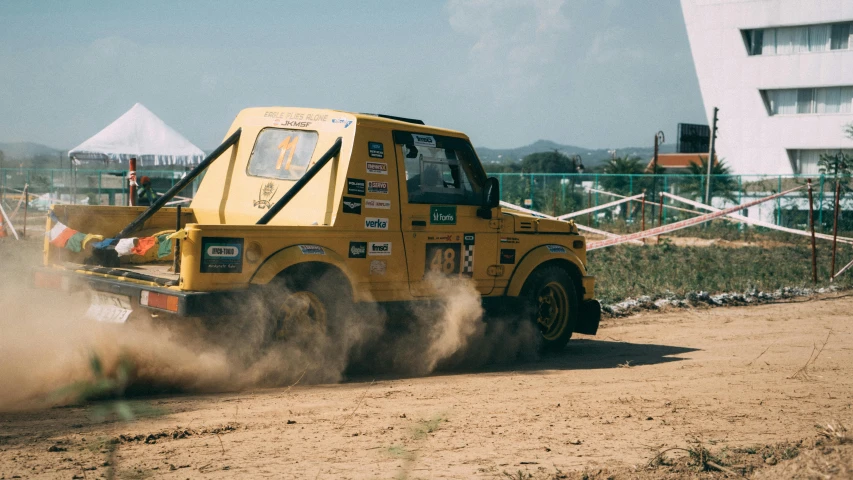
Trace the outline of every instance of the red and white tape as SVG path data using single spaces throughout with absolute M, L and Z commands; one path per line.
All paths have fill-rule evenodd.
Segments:
M 694 226 L 737 211 L 792 193 L 805 187 L 806 186 L 800 186 L 785 191 L 739 205 L 678 222 L 627 235 L 589 243 L 587 247 L 588 251 L 620 244 L 633 240 L 638 240 L 649 237 Z
M 633 196 L 624 198 L 611 202 L 594 207 L 589 208 L 582 210 L 559 216 L 558 219 L 563 220 L 582 215 L 594 212 L 600 210 L 614 207 L 618 205 L 629 201 L 641 199 L 645 194 L 638 194 Z
M 726 215 L 732 219 L 744 223 L 784 232 L 804 236 L 811 236 L 811 232 L 807 231 L 794 229 L 775 225 L 771 223 L 753 219 L 735 213 Z M 697 208 L 714 212 L 720 211 L 717 208 L 682 197 L 664 192 L 663 195 L 674 200 L 679 201 Z M 814 237 L 826 240 L 833 240 L 833 236 L 826 234 L 816 232 Z M 840 243 L 853 244 L 853 238 L 843 237 L 839 236 L 836 240 Z

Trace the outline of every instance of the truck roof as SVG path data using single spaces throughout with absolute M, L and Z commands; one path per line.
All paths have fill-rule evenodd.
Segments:
M 464 133 L 460 131 L 407 121 L 377 114 L 350 112 L 341 110 L 280 106 L 271 106 L 267 107 L 252 107 L 241 110 L 234 123 L 245 123 L 255 119 L 268 123 L 271 118 L 278 118 L 285 122 L 290 121 L 315 121 L 330 122 L 354 120 L 361 124 L 371 123 L 398 126 L 408 131 L 428 131 L 449 136 L 468 138 Z

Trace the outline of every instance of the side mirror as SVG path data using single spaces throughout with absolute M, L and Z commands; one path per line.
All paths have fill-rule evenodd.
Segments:
M 482 206 L 478 209 L 477 214 L 480 218 L 488 219 L 492 219 L 492 209 L 500 205 L 500 187 L 498 179 L 494 177 L 489 177 L 484 185 L 483 192 Z

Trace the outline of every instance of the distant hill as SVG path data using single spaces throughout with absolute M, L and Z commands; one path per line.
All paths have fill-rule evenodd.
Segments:
M 55 168 L 59 166 L 60 156 L 64 154 L 64 151 L 40 144 L 31 142 L 12 142 L 8 143 L 0 143 L 0 152 L 3 152 L 2 159 L 2 166 L 5 167 L 19 166 L 39 168 Z
M 532 153 L 552 151 L 556 150 L 567 155 L 580 155 L 586 167 L 590 168 L 603 163 L 612 157 L 608 150 L 616 150 L 616 156 L 635 156 L 645 159 L 650 159 L 653 155 L 653 147 L 630 147 L 610 149 L 591 149 L 570 145 L 564 145 L 548 140 L 539 140 L 529 145 L 510 149 L 493 149 L 485 147 L 476 147 L 477 153 L 483 163 L 498 163 L 517 162 Z M 664 144 L 659 149 L 659 153 L 673 153 L 676 146 Z

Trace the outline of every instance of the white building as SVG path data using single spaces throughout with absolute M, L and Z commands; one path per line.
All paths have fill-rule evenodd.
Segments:
M 853 124 L 853 0 L 680 0 L 702 95 L 710 123 L 713 107 L 719 107 L 717 152 L 737 174 L 817 174 L 820 153 L 836 154 L 840 149 L 853 156 L 853 141 L 845 136 L 845 125 Z

